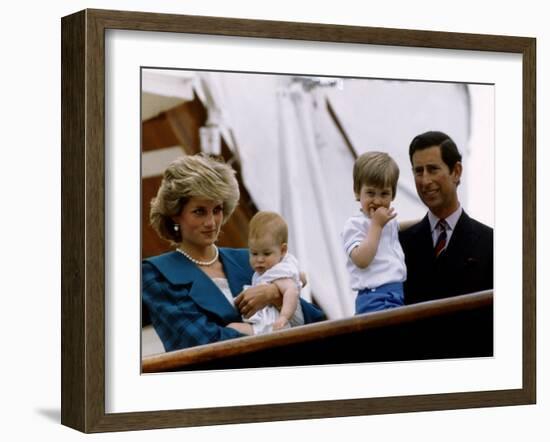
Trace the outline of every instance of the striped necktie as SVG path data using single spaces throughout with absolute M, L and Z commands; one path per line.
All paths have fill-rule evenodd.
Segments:
M 447 235 L 446 230 L 448 226 L 447 222 L 443 219 L 440 219 L 435 228 L 440 232 L 435 245 L 435 250 L 434 248 L 436 258 L 439 257 L 445 248 L 447 240 Z

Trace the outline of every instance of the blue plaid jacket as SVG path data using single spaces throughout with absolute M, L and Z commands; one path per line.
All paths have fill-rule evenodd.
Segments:
M 178 252 L 170 252 L 146 259 L 142 262 L 142 291 L 143 301 L 149 312 L 152 323 L 164 346 L 166 351 L 170 351 L 239 337 L 243 334 L 225 326 L 232 322 L 243 322 L 240 314 L 227 300 L 213 281 L 194 264 Z M 248 249 L 219 248 L 220 258 L 232 293 L 235 298 L 241 292 L 244 285 L 250 285 L 253 271 L 249 264 Z M 301 299 L 305 323 L 315 322 L 325 319 L 324 314 L 316 307 Z

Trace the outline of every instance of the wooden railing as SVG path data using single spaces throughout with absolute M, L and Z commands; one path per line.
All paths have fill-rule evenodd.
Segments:
M 144 358 L 142 362 L 143 373 L 186 370 L 264 367 L 329 364 L 357 362 L 370 362 L 493 356 L 493 291 L 485 291 L 433 301 L 337 320 L 330 320 L 263 335 L 246 337 L 165 353 Z

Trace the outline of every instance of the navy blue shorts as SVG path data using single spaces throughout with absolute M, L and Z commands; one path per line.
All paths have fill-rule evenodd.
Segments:
M 373 289 L 368 288 L 360 290 L 357 295 L 355 305 L 356 314 L 378 311 L 403 306 L 404 304 L 403 283 L 388 283 Z

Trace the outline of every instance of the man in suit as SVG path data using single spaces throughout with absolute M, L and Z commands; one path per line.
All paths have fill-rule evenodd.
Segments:
M 460 295 L 493 288 L 493 229 L 469 217 L 460 205 L 457 192 L 462 172 L 461 156 L 454 141 L 443 132 L 431 131 L 415 136 L 410 145 L 409 152 L 417 193 L 429 210 L 427 214 L 420 222 L 401 232 L 400 237 L 407 267 L 407 280 L 404 285 L 405 293 L 405 303 L 409 304 Z

